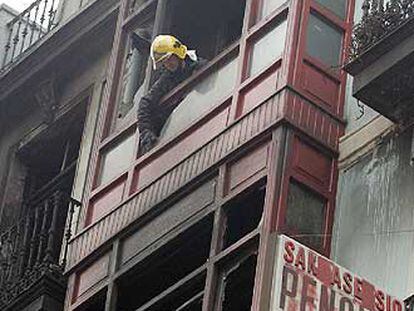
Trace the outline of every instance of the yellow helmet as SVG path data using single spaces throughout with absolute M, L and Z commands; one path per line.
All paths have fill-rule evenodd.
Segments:
M 173 36 L 169 35 L 158 35 L 153 41 L 151 45 L 150 52 L 150 56 L 153 62 L 154 69 L 157 69 L 157 63 L 158 63 L 173 54 L 183 60 L 186 56 L 187 52 L 187 47 L 181 43 L 178 39 Z

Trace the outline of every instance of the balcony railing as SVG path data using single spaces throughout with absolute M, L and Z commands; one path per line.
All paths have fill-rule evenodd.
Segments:
M 57 24 L 56 13 L 57 15 L 58 0 L 36 0 L 25 10 L 7 24 L 8 31 L 6 44 L 4 48 L 4 54 L 1 66 L 0 72 L 5 70 L 25 53 L 54 28 Z
M 353 37 L 350 54 L 352 60 L 359 56 L 370 47 L 402 25 L 410 19 L 414 17 L 414 0 L 364 0 L 362 7 L 363 13 L 361 21 L 354 26 Z
M 0 236 L 0 309 L 4 310 L 20 295 L 31 288 L 45 276 L 50 277 L 64 286 L 65 282 L 63 275 L 63 270 L 66 264 L 68 242 L 72 234 L 70 225 L 76 208 L 80 206 L 79 202 L 69 197 L 63 191 L 56 190 L 46 197 L 32 205 L 28 206 L 26 215 L 14 226 Z

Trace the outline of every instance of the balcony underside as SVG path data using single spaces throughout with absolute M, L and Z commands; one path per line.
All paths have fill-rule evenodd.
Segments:
M 414 117 L 414 107 L 413 103 L 414 85 L 414 21 L 412 18 L 402 26 L 391 33 L 386 37 L 367 50 L 351 63 L 346 66 L 346 70 L 355 78 L 353 84 L 353 96 L 391 120 L 402 124 L 411 123 Z

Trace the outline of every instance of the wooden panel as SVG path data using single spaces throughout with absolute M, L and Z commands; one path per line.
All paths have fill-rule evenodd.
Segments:
M 338 98 L 340 86 L 338 82 L 334 81 L 321 71 L 318 70 L 314 67 L 304 63 L 303 68 L 303 88 L 308 92 L 319 100 L 318 103 L 322 104 L 323 107 L 334 113 L 337 113 Z
M 216 180 L 212 180 L 190 193 L 189 195 L 172 206 L 137 231 L 132 235 L 124 240 L 122 244 L 121 259 L 121 263 L 123 264 L 144 250 L 150 245 L 161 238 L 166 236 L 174 228 L 214 202 L 216 189 Z
M 228 165 L 226 173 L 226 193 L 230 192 L 241 186 L 247 182 L 260 172 L 266 169 L 267 165 L 269 150 L 269 145 L 267 144 L 259 147 L 240 158 Z
M 273 94 L 276 89 L 280 71 L 278 67 L 276 70 L 272 70 L 270 73 L 266 73 L 263 77 L 259 78 L 259 81 L 253 83 L 247 87 L 242 92 L 240 97 L 240 101 L 238 111 L 238 116 L 243 115 L 249 112 L 256 107 L 267 98 Z
M 173 167 L 178 163 L 202 146 L 225 129 L 229 112 L 229 108 L 227 108 L 197 129 L 188 136 L 154 160 L 135 173 L 139 174 L 138 181 L 137 189 L 132 189 L 132 192 L 141 189 L 152 182 L 165 172 Z
M 106 190 L 103 191 L 105 192 L 92 200 L 88 208 L 88 215 L 86 225 L 88 225 L 98 220 L 108 213 L 122 200 L 125 186 L 125 177 L 119 181 L 113 184 Z
M 94 285 L 103 279 L 108 275 L 110 257 L 108 253 L 97 260 L 91 265 L 87 268 L 76 275 L 75 286 L 73 301 L 75 301 L 77 297 L 79 297 Z
M 313 182 L 320 186 L 324 188 L 324 190 L 329 190 L 332 170 L 332 159 L 327 156 L 317 149 L 306 143 L 302 140 L 295 136 L 293 144 L 293 162 L 292 164 L 293 168 L 296 172 L 305 176 Z
M 102 219 L 70 241 L 70 256 L 68 262 L 69 271 L 86 257 L 104 244 L 112 237 L 131 224 L 157 204 L 171 195 L 176 191 L 190 182 L 195 178 L 227 156 L 247 142 L 253 139 L 267 128 L 273 125 L 282 118 L 283 108 L 282 104 L 284 97 L 282 92 L 267 101 L 227 129 L 212 141 L 204 146 L 188 158 L 148 187 L 136 194 L 108 216 Z
M 312 136 L 320 142 L 336 151 L 338 150 L 338 146 L 339 138 L 342 134 L 344 130 L 344 124 L 334 119 L 329 115 L 299 95 L 288 90 L 288 95 L 284 114 L 287 120 L 302 130 L 308 135 Z

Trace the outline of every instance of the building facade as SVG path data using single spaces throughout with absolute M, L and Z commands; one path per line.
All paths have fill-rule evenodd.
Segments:
M 403 209 L 410 215 L 409 196 L 403 206 L 396 201 L 383 217 L 385 228 L 373 221 L 360 228 L 354 218 L 369 219 L 390 205 L 389 171 L 376 170 L 378 166 L 395 166 L 387 157 L 400 146 L 374 144 L 375 138 L 391 132 L 394 124 L 376 116 L 368 122 L 352 122 L 352 112 L 363 108 L 350 100 L 350 79 L 342 68 L 347 61 L 354 17 L 364 6 L 361 1 L 332 0 L 132 0 L 48 1 L 37 1 L 8 24 L 4 61 L 0 76 L 0 228 L 2 232 L 1 309 L 9 310 L 270 310 L 276 243 L 279 234 L 285 234 L 362 275 L 375 280 L 398 296 L 409 294 L 409 286 L 403 292 L 396 273 L 391 280 L 377 270 L 392 260 L 401 265 L 401 275 L 408 265 L 389 254 L 375 266 L 369 265 L 372 244 L 381 253 L 382 242 L 373 230 L 373 240 L 365 238 L 369 226 L 377 230 L 397 226 Z M 154 79 L 147 48 L 132 44 L 133 37 L 147 42 L 160 33 L 173 33 L 209 63 L 161 99 L 164 106 L 185 94 L 162 130 L 157 147 L 139 157 L 136 112 L 139 100 L 150 88 Z M 369 125 L 380 131 L 362 142 Z M 367 266 L 360 266 L 356 256 L 366 257 Z M 385 187 L 383 197 L 375 196 L 377 188 Z M 376 163 L 365 160 L 375 150 Z M 410 179 L 408 171 L 399 182 L 403 184 Z M 357 235 L 363 246 L 352 242 Z M 358 183 L 369 189 L 359 192 Z

